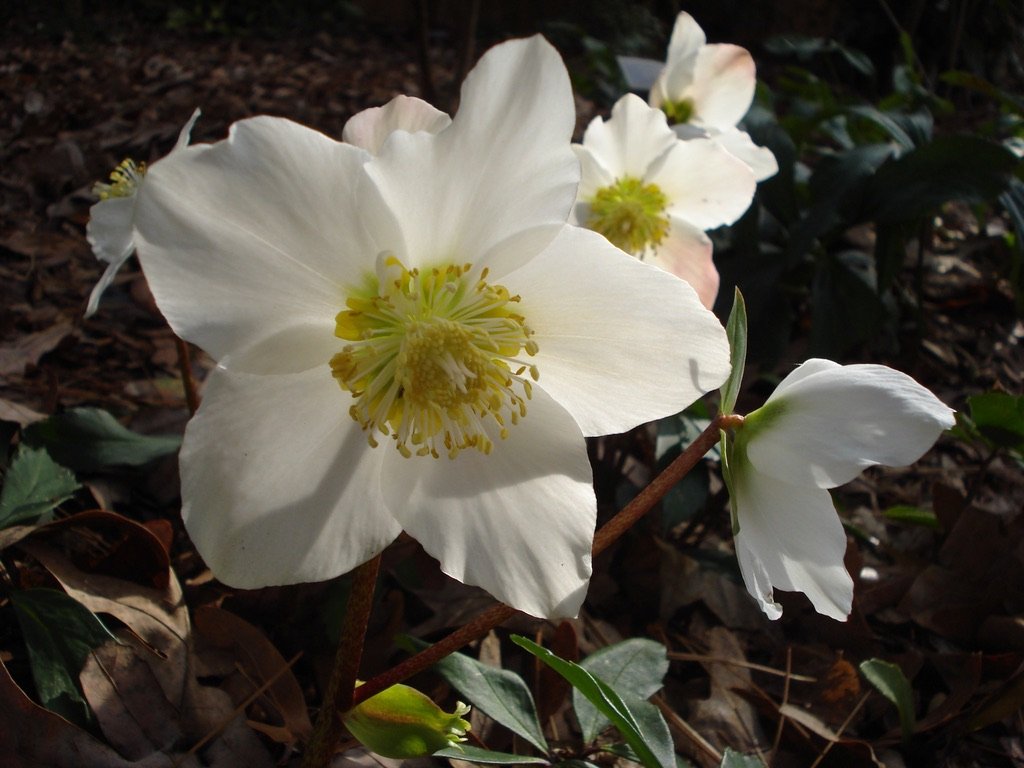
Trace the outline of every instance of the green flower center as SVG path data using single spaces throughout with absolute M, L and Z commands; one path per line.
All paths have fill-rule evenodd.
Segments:
M 102 200 L 114 198 L 130 197 L 135 194 L 146 172 L 147 168 L 145 163 L 137 163 L 130 159 L 125 159 L 110 173 L 110 183 L 97 182 L 93 187 L 93 193 Z
M 661 104 L 661 109 L 666 115 L 670 124 L 684 124 L 689 122 L 692 118 L 694 114 L 694 105 L 692 101 L 688 99 L 682 99 L 678 101 L 667 100 Z
M 473 277 L 470 264 L 408 270 L 396 257 L 388 256 L 366 290 L 353 292 L 336 318 L 336 336 L 351 342 L 330 360 L 331 371 L 341 387 L 356 398 L 349 412 L 367 433 L 370 444 L 376 446 L 375 431 L 392 437 L 403 456 L 446 454 L 453 459 L 460 450 L 472 447 L 486 454 L 494 447 L 487 430 L 488 421 L 494 422 L 502 439 L 508 437 L 508 427 L 526 415 L 526 402 L 531 396 L 531 379 L 538 380 L 538 368 L 520 359 L 523 352 L 532 357 L 539 349 L 523 316 L 514 311 L 520 299 L 502 286 L 486 283 L 487 269 Z
M 669 200 L 656 184 L 645 184 L 642 180 L 628 176 L 616 180 L 612 185 L 600 189 L 590 202 L 590 216 L 585 226 L 603 235 L 616 246 L 636 256 L 642 255 L 647 249 L 657 247 L 669 232 L 669 219 L 665 212 Z

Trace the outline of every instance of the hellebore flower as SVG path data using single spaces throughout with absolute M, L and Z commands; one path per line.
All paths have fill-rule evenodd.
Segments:
M 437 133 L 450 125 L 451 119 L 447 114 L 435 108 L 427 102 L 417 98 L 399 95 L 382 107 L 374 107 L 361 111 L 348 120 L 343 130 L 342 140 L 376 155 L 388 136 L 396 130 L 403 130 L 409 132 L 425 131 L 431 133 Z
M 614 105 L 609 121 L 596 117 L 586 129 L 582 145 L 573 145 L 580 160 L 582 176 L 574 214 L 577 222 L 606 236 L 614 244 L 637 257 L 665 269 L 692 284 L 706 308 L 713 306 L 720 279 L 712 260 L 712 242 L 703 231 L 735 221 L 749 207 L 756 185 L 752 173 L 744 164 L 706 138 L 681 142 L 667 125 L 665 114 L 646 105 L 639 97 L 628 93 Z
M 954 412 L 908 375 L 882 365 L 842 365 L 823 359 L 810 359 L 787 375 L 762 407 L 748 416 L 738 431 L 728 460 L 733 513 L 739 528 L 734 541 L 745 586 L 771 620 L 783 613 L 773 597 L 773 588 L 804 592 L 818 612 L 843 622 L 850 615 L 854 583 L 842 564 L 847 540 L 827 489 L 847 483 L 872 465 L 905 466 L 917 460 L 954 421 Z
M 650 89 L 649 104 L 664 111 L 680 138 L 710 138 L 750 167 L 758 182 L 775 174 L 779 168 L 770 149 L 754 144 L 749 135 L 735 127 L 750 108 L 756 87 L 756 66 L 747 49 L 731 44 L 706 44 L 705 33 L 689 13 L 681 12 L 677 17 L 670 40 L 665 67 Z
M 630 258 L 594 233 L 567 224 L 580 172 L 569 142 L 576 115 L 567 72 L 554 48 L 538 37 L 497 46 L 482 57 L 463 85 L 460 110 L 449 126 L 436 132 L 393 130 L 375 155 L 286 120 L 264 117 L 236 122 L 225 141 L 189 147 L 152 166 L 137 205 L 138 254 L 157 303 L 177 333 L 207 351 L 219 363 L 207 382 L 202 405 L 187 428 L 180 457 L 184 523 L 200 553 L 221 581 L 247 588 L 332 578 L 370 559 L 405 529 L 455 578 L 482 587 L 512 606 L 538 616 L 572 616 L 587 592 L 596 507 L 584 436 L 614 433 L 678 411 L 726 378 L 729 365 L 725 331 L 682 280 Z
M 110 175 L 110 183 L 96 183 L 92 192 L 101 199 L 90 208 L 90 220 L 87 226 L 87 239 L 96 258 L 109 264 L 91 292 L 84 317 L 91 317 L 97 310 L 101 296 L 135 248 L 133 227 L 137 194 L 145 179 L 146 164 L 127 159 L 120 163 Z M 196 110 L 182 129 L 172 153 L 188 145 L 191 129 L 201 113 Z

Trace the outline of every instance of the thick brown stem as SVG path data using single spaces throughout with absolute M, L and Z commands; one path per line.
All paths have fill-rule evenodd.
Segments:
M 303 760 L 303 768 L 325 768 L 329 765 L 342 730 L 340 715 L 354 705 L 353 694 L 361 660 L 366 631 L 372 607 L 374 591 L 381 558 L 377 555 L 353 571 L 353 578 L 334 664 L 323 703 Z

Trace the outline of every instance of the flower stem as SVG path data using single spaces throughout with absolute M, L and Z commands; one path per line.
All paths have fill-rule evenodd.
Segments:
M 176 335 L 174 335 L 179 363 L 180 374 L 190 415 L 194 415 L 199 408 L 199 399 L 195 380 L 193 375 L 189 348 L 186 342 Z
M 720 439 L 720 430 L 732 428 L 742 422 L 742 416 L 718 415 L 697 439 L 691 444 L 633 500 L 596 532 L 592 552 L 596 556 L 608 548 L 657 503 L 661 500 L 671 487 L 681 480 Z M 355 690 L 352 703 L 357 704 L 373 695 L 422 671 L 467 644 L 483 637 L 492 629 L 505 622 L 515 614 L 516 610 L 504 604 L 498 603 L 433 645 L 369 680 Z
M 371 611 L 375 586 L 381 558 L 379 554 L 352 571 L 353 577 L 334 663 L 324 700 L 308 745 L 303 762 L 303 768 L 325 768 L 329 765 L 342 729 L 340 715 L 353 706 L 357 679 L 367 627 Z

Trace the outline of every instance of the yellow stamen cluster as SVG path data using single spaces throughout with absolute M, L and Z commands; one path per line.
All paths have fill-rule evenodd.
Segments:
M 691 120 L 694 114 L 695 110 L 693 102 L 687 98 L 676 101 L 667 100 L 661 104 L 661 109 L 666 115 L 670 124 L 686 124 Z
M 142 179 L 146 172 L 146 163 L 137 163 L 130 159 L 125 159 L 110 173 L 110 183 L 97 182 L 93 188 L 93 193 L 102 200 L 106 200 L 112 198 L 129 197 L 135 194 Z
M 531 396 L 531 381 L 539 378 L 537 367 L 518 359 L 523 351 L 532 357 L 539 349 L 523 316 L 513 310 L 520 299 L 502 286 L 486 283 L 487 269 L 473 277 L 470 264 L 408 270 L 395 256 L 385 256 L 368 289 L 352 293 L 336 319 L 335 335 L 351 343 L 329 361 L 338 384 L 356 398 L 349 413 L 366 430 L 370 444 L 376 446 L 375 431 L 392 437 L 403 456 L 447 454 L 451 459 L 468 447 L 488 454 L 494 446 L 487 429 L 488 419 L 494 422 L 502 439 L 526 412 L 526 402 Z
M 616 180 L 612 185 L 600 189 L 590 202 L 590 214 L 585 226 L 603 235 L 613 244 L 635 256 L 642 256 L 646 250 L 656 248 L 669 233 L 669 219 L 665 212 L 669 200 L 656 184 L 646 184 L 640 179 L 626 176 Z

